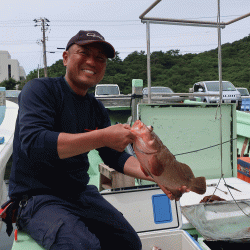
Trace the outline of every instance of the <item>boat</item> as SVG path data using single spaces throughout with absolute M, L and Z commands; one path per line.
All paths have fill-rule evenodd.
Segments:
M 12 102 L 8 100 L 8 94 L 5 88 L 0 88 L 0 117 L 2 117 L 0 124 L 0 136 L 2 139 L 2 143 L 0 143 L 0 204 L 3 204 L 7 199 L 7 188 L 6 183 L 4 180 L 6 165 L 8 161 L 12 154 L 13 139 L 14 135 L 15 123 L 17 117 L 18 109 L 18 105 L 13 101 L 15 97 L 11 97 Z M 0 226 L 1 238 L 0 249 L 10 249 L 13 242 L 14 237 L 9 238 L 5 231 L 5 225 L 0 220 Z
M 216 195 L 227 201 L 219 201 L 214 203 L 217 209 L 222 204 L 232 202 L 236 204 L 250 200 L 250 182 L 239 178 L 237 151 L 241 153 L 241 158 L 246 156 L 246 141 L 250 136 L 244 132 L 249 123 L 249 115 L 237 110 L 235 104 L 210 104 L 187 100 L 182 103 L 151 103 L 150 50 L 148 41 L 148 82 L 149 94 L 148 103 L 140 103 L 139 97 L 142 87 L 135 78 L 132 96 L 131 107 L 107 107 L 113 125 L 117 122 L 132 124 L 137 118 L 148 125 L 152 125 L 155 132 L 180 162 L 184 162 L 190 166 L 196 176 L 205 176 L 207 180 L 207 191 L 203 196 L 191 192 L 184 194 L 178 202 L 174 201 L 168 202 L 159 187 L 153 183 L 135 179 L 133 185 L 123 186 L 112 186 L 112 177 L 116 173 L 102 162 L 96 150 L 89 152 L 90 170 L 89 168 L 90 183 L 97 186 L 105 198 L 122 211 L 124 215 L 136 229 L 142 240 L 144 245 L 143 249 L 152 249 L 153 245 L 159 244 L 162 249 L 213 249 L 213 243 L 217 248 L 224 244 L 236 244 L 243 249 L 250 249 L 240 245 L 250 240 L 243 238 L 244 242 L 237 242 L 226 240 L 219 241 L 212 239 L 207 239 L 205 234 L 198 228 L 194 226 L 196 222 L 190 223 L 188 209 L 192 207 L 206 207 L 199 202 L 206 196 Z M 43 249 L 27 234 L 19 232 L 17 241 L 13 243 L 12 250 L 25 249 Z M 161 1 L 157 0 L 139 17 L 147 26 L 147 38 L 149 42 L 149 22 L 170 22 L 176 24 L 176 20 L 149 18 L 144 18 L 147 13 Z M 161 199 L 157 206 L 164 204 L 164 207 L 159 207 L 168 217 L 171 213 L 172 219 L 169 223 L 161 220 L 157 222 L 153 219 L 159 215 L 153 210 L 154 204 L 151 198 Z M 219 42 L 218 46 L 220 54 L 220 23 L 211 23 L 182 20 L 178 20 L 178 24 L 212 26 L 219 29 Z M 232 215 L 226 213 L 217 216 L 217 221 L 224 222 L 220 226 L 226 226 Z M 102 190 L 103 180 L 109 180 L 110 188 Z M 174 93 L 178 96 L 189 97 L 191 93 Z M 249 220 L 239 209 L 238 213 L 240 219 L 245 218 Z M 219 79 L 222 83 L 220 61 L 219 68 Z M 122 204 L 118 201 L 126 197 Z M 176 222 L 177 226 L 173 226 L 172 222 Z M 169 210 L 166 214 L 166 206 Z M 238 127 L 240 131 L 237 135 Z M 186 211 L 185 216 L 182 211 Z
M 5 169 L 7 163 L 12 154 L 13 139 L 14 135 L 15 123 L 17 117 L 18 109 L 18 105 L 10 101 L 7 100 L 5 101 L 6 105 L 4 111 L 2 108 L 2 116 L 4 112 L 4 118 L 1 124 L 0 125 L 0 137 L 3 138 L 1 143 L 0 146 L 0 195 L 0 203 L 2 204 L 7 198 L 7 192 L 6 185 L 4 181 L 4 177 Z M 0 225 L 0 230 L 1 228 L 1 223 Z
M 245 190 L 250 190 L 250 183 L 237 178 L 237 146 L 239 150 L 243 145 L 237 142 L 237 131 L 239 127 L 239 136 L 246 138 L 246 134 L 241 133 L 247 129 L 240 126 L 247 126 L 245 121 L 249 121 L 249 117 L 245 117 L 248 113 L 236 110 L 235 104 L 222 104 L 221 109 L 223 120 L 221 125 L 218 110 L 218 106 L 214 104 L 208 104 L 186 100 L 184 103 L 164 104 L 150 104 L 140 103 L 136 105 L 138 113 L 136 119 L 140 119 L 146 124 L 153 125 L 155 131 L 164 143 L 176 157 L 179 161 L 187 163 L 192 169 L 196 176 L 205 176 L 207 179 L 208 190 L 203 196 L 192 193 L 184 194 L 179 203 L 180 209 L 185 206 L 198 204 L 205 195 L 212 195 L 216 189 L 215 194 L 229 201 L 234 198 L 238 200 L 246 199 L 250 199 L 250 192 L 245 192 Z M 2 133 L 6 130 L 4 134 L 6 144 L 1 146 L 1 166 L 5 165 L 12 152 L 11 149 L 13 137 L 15 121 L 18 109 L 18 105 L 10 101 L 6 101 L 6 109 L 5 116 L 0 128 Z M 116 187 L 102 190 L 103 195 L 109 194 L 111 198 L 122 193 L 130 197 L 131 193 L 143 192 L 139 190 L 145 190 L 144 193 L 153 191 L 161 194 L 161 191 L 154 183 L 140 180 L 134 180 L 134 186 Z M 96 185 L 100 190 L 101 178 L 100 167 L 103 163 L 97 152 L 94 150 L 89 153 L 90 167 L 89 171 L 90 179 L 90 184 Z M 110 115 L 112 124 L 118 122 L 122 123 L 131 122 L 131 114 L 132 112 L 130 108 L 106 107 Z M 17 241 L 13 244 L 13 250 L 20 249 L 24 249 L 30 246 L 29 249 L 44 249 L 39 246 L 26 234 L 19 232 Z M 202 249 L 209 249 L 202 236 L 186 218 L 182 215 L 182 230 L 192 235 L 198 235 L 197 241 Z M 232 198 L 223 182 L 219 182 L 221 175 L 220 127 L 222 124 L 223 130 L 223 157 L 222 161 L 223 177 L 227 184 L 243 191 L 240 193 L 230 190 L 233 194 Z M 149 198 L 145 195 L 145 203 Z M 1 179 L 4 186 L 2 171 Z M 218 184 L 217 188 L 211 184 Z M 5 190 L 4 199 L 7 195 Z

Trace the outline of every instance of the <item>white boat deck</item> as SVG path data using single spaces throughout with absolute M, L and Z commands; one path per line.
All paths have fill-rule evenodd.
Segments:
M 13 141 L 15 126 L 18 110 L 18 105 L 12 102 L 8 101 L 6 101 L 6 110 L 4 119 L 0 126 L 0 137 L 4 137 L 4 143 L 0 145 L 0 204 L 3 204 L 7 199 L 7 191 L 6 186 L 4 180 L 4 176 L 6 164 L 12 154 L 13 150 Z M 0 221 L 0 229 L 1 231 L 2 224 Z

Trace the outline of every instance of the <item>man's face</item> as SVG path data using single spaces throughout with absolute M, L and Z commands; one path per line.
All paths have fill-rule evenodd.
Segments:
M 102 46 L 97 43 L 87 44 L 89 45 L 80 46 L 74 43 L 68 50 L 63 53 L 63 63 L 67 68 L 65 77 L 69 84 L 75 92 L 79 94 L 83 94 L 87 92 L 88 88 L 94 86 L 102 80 L 104 76 L 106 68 L 107 57 L 103 50 Z

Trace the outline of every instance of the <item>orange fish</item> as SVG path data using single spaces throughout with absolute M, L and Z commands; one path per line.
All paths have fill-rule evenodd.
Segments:
M 199 194 L 204 194 L 206 191 L 206 182 L 205 177 L 199 177 L 195 178 L 194 174 L 189 166 L 183 163 L 177 161 L 175 157 L 162 142 L 158 136 L 153 132 L 153 128 L 151 126 L 147 126 L 138 119 L 134 124 L 131 129 L 132 132 L 136 137 L 133 145 L 134 151 L 141 165 L 142 170 L 146 175 L 150 175 L 158 185 L 160 187 L 162 186 L 168 190 L 177 198 L 181 197 L 182 193 L 179 189 L 183 186 L 185 186 L 190 190 Z

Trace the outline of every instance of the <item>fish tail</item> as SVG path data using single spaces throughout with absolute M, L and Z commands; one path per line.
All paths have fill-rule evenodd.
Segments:
M 198 177 L 196 178 L 192 178 L 191 181 L 190 186 L 190 190 L 196 193 L 200 194 L 204 194 L 206 191 L 206 181 L 205 177 Z

